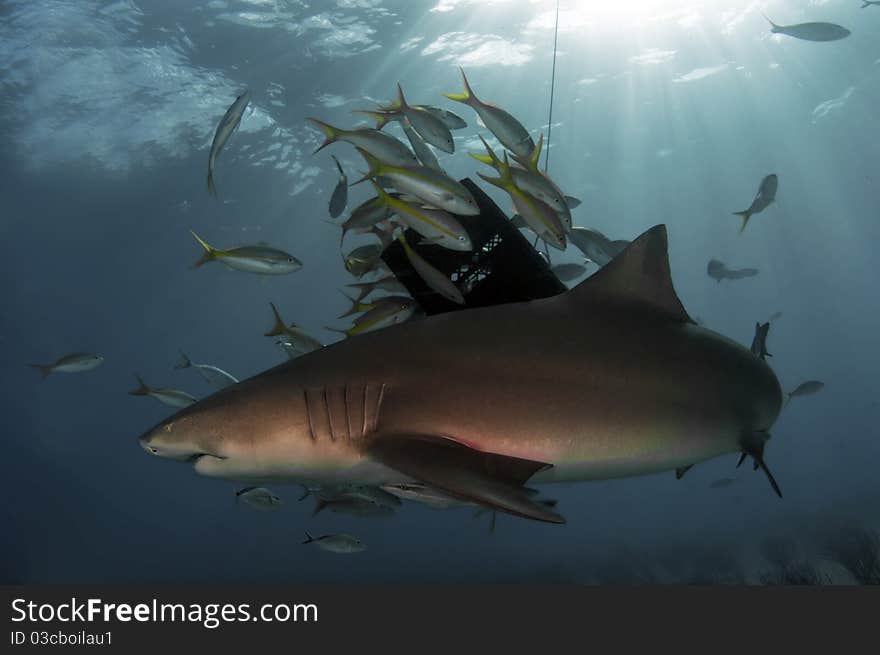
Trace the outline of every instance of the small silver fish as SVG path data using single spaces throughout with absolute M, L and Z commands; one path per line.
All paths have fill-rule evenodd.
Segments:
M 771 33 L 787 35 L 802 40 L 822 42 L 839 40 L 847 37 L 852 33 L 848 29 L 836 24 L 824 22 L 813 22 L 783 26 L 776 24 L 765 15 L 765 19 L 771 24 Z
M 356 302 L 360 302 L 375 290 L 381 290 L 396 293 L 407 293 L 407 288 L 397 278 L 395 275 L 391 274 L 376 280 L 367 282 L 353 283 L 345 286 L 357 289 L 359 293 L 357 298 L 352 301 Z
M 210 194 L 217 198 L 217 193 L 213 178 L 213 174 L 216 160 L 225 145 L 240 122 L 249 100 L 249 93 L 246 89 L 232 104 L 227 110 L 216 128 L 211 147 L 209 157 L 207 180 L 207 187 Z
M 758 275 L 758 270 L 753 268 L 731 269 L 727 267 L 724 263 L 719 260 L 712 258 L 707 265 L 707 274 L 719 283 L 724 279 L 733 280 L 741 279 L 751 277 Z
M 184 391 L 167 388 L 153 388 L 147 385 L 140 376 L 135 374 L 139 385 L 137 389 L 129 392 L 129 395 L 138 396 L 150 396 L 167 405 L 180 408 L 189 406 L 197 402 L 197 399 Z
M 385 484 L 382 488 L 386 491 L 404 500 L 409 500 L 423 504 L 435 509 L 445 509 L 464 506 L 470 503 L 448 495 L 427 485 L 420 483 Z
M 749 208 L 745 210 L 733 213 L 742 218 L 742 223 L 739 232 L 742 233 L 746 227 L 752 215 L 762 212 L 774 202 L 778 189 L 778 176 L 775 174 L 771 174 L 763 178 L 756 195 Z
M 569 237 L 572 243 L 589 259 L 601 267 L 605 265 L 625 248 L 629 242 L 624 240 L 612 241 L 598 231 L 590 228 L 582 227 L 573 227 Z
M 586 267 L 581 264 L 573 263 L 564 263 L 552 267 L 552 271 L 561 282 L 571 282 L 581 277 L 586 274 Z
M 494 105 L 483 102 L 477 98 L 470 86 L 463 69 L 460 70 L 464 86 L 464 92 L 459 94 L 444 94 L 447 98 L 467 105 L 473 108 L 485 125 L 498 139 L 506 148 L 518 156 L 527 157 L 533 152 L 535 144 L 528 132 L 517 119 L 503 109 Z
M 793 390 L 785 394 L 786 398 L 785 403 L 786 405 L 792 398 L 805 396 L 814 394 L 822 390 L 825 385 L 823 382 L 816 380 L 810 380 L 800 384 Z
M 433 114 L 438 118 L 451 130 L 456 130 L 466 128 L 467 124 L 460 116 L 446 109 L 430 105 L 414 105 L 414 107 L 427 111 Z
M 274 320 L 273 327 L 263 335 L 269 337 L 278 337 L 276 342 L 288 355 L 291 359 L 303 354 L 317 350 L 323 347 L 323 343 L 309 335 L 294 323 L 286 325 L 281 317 L 279 312 L 273 302 L 269 302 Z
M 224 250 L 217 249 L 207 243 L 191 230 L 192 234 L 205 250 L 201 258 L 193 265 L 195 269 L 210 261 L 221 261 L 231 269 L 263 275 L 276 275 L 292 273 L 302 268 L 302 263 L 290 254 L 267 246 L 242 246 Z
M 336 218 L 343 212 L 347 204 L 348 192 L 348 184 L 347 177 L 341 165 L 336 157 L 331 155 L 339 172 L 339 178 L 336 186 L 332 194 L 329 204 L 329 213 L 331 217 Z
M 358 539 L 352 536 L 345 534 L 333 534 L 314 537 L 308 532 L 306 532 L 306 540 L 301 543 L 306 544 L 313 544 L 325 551 L 341 554 L 350 554 L 365 551 L 366 545 Z
M 328 145 L 337 141 L 345 141 L 369 153 L 373 156 L 392 165 L 405 166 L 417 165 L 418 161 L 413 153 L 402 143 L 394 137 L 374 129 L 360 128 L 352 130 L 340 129 L 313 118 L 307 118 L 310 122 L 321 130 L 325 136 L 325 140 L 315 151 L 316 153 Z
M 398 238 L 410 263 L 419 275 L 429 287 L 445 298 L 457 304 L 465 304 L 465 298 L 455 284 L 444 274 L 431 265 L 411 248 L 402 232 Z
M 282 502 L 280 498 L 264 487 L 247 487 L 235 492 L 237 500 L 258 511 L 274 511 L 280 508 Z
M 401 121 L 401 126 L 412 148 L 420 162 L 424 165 L 431 168 L 442 172 L 442 168 L 433 152 L 429 146 L 414 130 L 408 120 L 404 117 Z
M 356 248 L 343 257 L 345 268 L 351 274 L 359 278 L 383 265 L 381 258 L 384 247 L 380 244 L 369 244 Z
M 207 382 L 219 390 L 238 383 L 238 379 L 225 371 L 213 365 L 193 363 L 189 357 L 181 350 L 181 360 L 175 365 L 174 369 L 194 368 L 202 377 Z
M 327 327 L 325 329 L 343 334 L 349 337 L 370 332 L 409 320 L 415 312 L 416 304 L 414 300 L 407 296 L 390 296 L 366 305 L 364 314 L 356 319 L 352 327 L 344 330 Z M 359 311 L 363 303 L 355 303 L 353 310 Z M 351 311 L 345 314 L 350 315 Z
M 69 373 L 77 373 L 91 370 L 102 364 L 104 360 L 103 356 L 87 353 L 73 353 L 61 357 L 52 364 L 32 364 L 28 366 L 40 370 L 43 379 L 56 372 Z

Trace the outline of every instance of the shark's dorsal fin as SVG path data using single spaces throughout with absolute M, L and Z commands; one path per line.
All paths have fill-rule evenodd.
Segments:
M 612 301 L 648 309 L 673 321 L 694 323 L 685 310 L 673 287 L 669 265 L 666 226 L 662 224 L 653 227 L 642 234 L 612 260 L 598 271 L 569 292 L 575 299 L 589 302 L 597 300 Z

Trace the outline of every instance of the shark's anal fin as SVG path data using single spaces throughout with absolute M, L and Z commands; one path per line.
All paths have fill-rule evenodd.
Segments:
M 649 229 L 632 242 L 612 260 L 569 292 L 576 301 L 591 302 L 611 302 L 650 312 L 659 317 L 679 323 L 694 323 L 684 308 L 673 287 L 668 257 L 668 246 L 666 226 L 661 224 Z
M 545 463 L 476 450 L 451 439 L 431 436 L 404 436 L 379 436 L 366 447 L 366 454 L 393 469 L 452 495 L 495 509 L 526 518 L 553 523 L 565 523 L 565 519 L 546 505 L 531 499 L 522 485 L 535 473 L 550 466 Z

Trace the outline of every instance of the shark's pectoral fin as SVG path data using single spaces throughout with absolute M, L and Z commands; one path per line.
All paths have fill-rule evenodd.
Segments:
M 369 456 L 391 468 L 452 495 L 495 509 L 526 518 L 555 523 L 565 523 L 565 519 L 543 503 L 533 501 L 522 486 L 533 474 L 550 466 L 546 463 L 475 450 L 454 440 L 429 436 L 389 436 L 377 438 L 368 445 L 366 451 Z

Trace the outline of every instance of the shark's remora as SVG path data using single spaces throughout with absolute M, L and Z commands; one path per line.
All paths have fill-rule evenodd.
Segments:
M 751 455 L 777 488 L 763 461 L 764 445 L 782 404 L 782 391 L 773 370 L 746 348 L 710 330 L 697 326 L 688 316 L 674 290 L 670 276 L 665 225 L 658 225 L 643 234 L 606 266 L 569 292 L 552 298 L 440 314 L 349 339 L 297 358 L 217 393 L 181 411 L 140 437 L 141 446 L 157 456 L 192 462 L 199 475 L 249 482 L 396 484 L 419 481 L 460 498 L 533 519 L 563 523 L 562 517 L 523 493 L 523 483 L 604 479 L 682 469 L 715 456 L 736 452 Z

